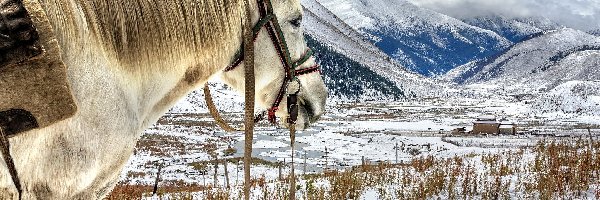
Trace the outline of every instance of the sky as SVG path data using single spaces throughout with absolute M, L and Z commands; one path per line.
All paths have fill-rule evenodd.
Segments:
M 477 16 L 483 16 L 491 14 L 500 14 L 509 17 L 523 17 L 542 16 L 568 27 L 584 30 L 595 30 L 600 29 L 600 0 L 408 0 L 413 3 L 423 7 L 428 8 L 447 15 L 458 18 L 465 18 Z

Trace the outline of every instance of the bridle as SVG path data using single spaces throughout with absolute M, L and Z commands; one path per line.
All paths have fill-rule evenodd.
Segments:
M 265 28 L 273 44 L 281 62 L 285 72 L 284 78 L 276 98 L 270 108 L 266 111 L 269 121 L 274 124 L 276 123 L 276 113 L 286 93 L 288 93 L 287 99 L 287 107 L 288 115 L 287 122 L 290 132 L 291 162 L 294 163 L 295 125 L 299 114 L 298 101 L 298 95 L 302 86 L 298 78 L 300 76 L 316 72 L 321 72 L 320 67 L 316 64 L 311 67 L 300 69 L 297 68 L 307 62 L 314 53 L 309 47 L 305 52 L 298 60 L 292 62 L 290 52 L 282 30 L 277 18 L 273 11 L 271 0 L 257 0 L 257 6 L 259 11 L 260 17 L 258 21 L 253 28 L 250 25 L 251 14 L 249 0 L 245 0 L 246 12 L 246 25 L 244 25 L 244 39 L 240 49 L 236 55 L 234 61 L 224 69 L 224 73 L 230 71 L 238 67 L 242 62 L 246 63 L 244 71 L 245 77 L 245 107 L 244 130 L 245 134 L 244 157 L 244 195 L 245 199 L 249 200 L 250 192 L 250 169 L 254 124 L 260 121 L 264 117 L 265 113 L 260 114 L 256 117 L 252 116 L 254 109 L 254 99 L 255 95 L 254 90 L 254 45 L 260 31 Z M 213 102 L 208 85 L 205 85 L 204 89 L 205 99 L 210 112 L 218 125 L 226 131 L 230 132 L 236 130 L 227 124 L 220 116 Z M 296 187 L 294 167 L 292 163 L 289 182 L 290 186 L 289 192 L 291 200 L 295 200 Z M 289 84 L 294 81 L 298 82 L 298 87 L 296 91 L 288 94 Z
M 293 81 L 297 81 L 299 85 L 298 90 L 294 93 L 288 95 L 288 113 L 290 114 L 287 122 L 291 124 L 295 124 L 298 113 L 297 104 L 297 95 L 301 86 L 298 77 L 304 75 L 317 72 L 321 73 L 320 67 L 316 64 L 311 67 L 299 69 L 296 69 L 309 60 L 313 53 L 313 52 L 309 47 L 299 59 L 293 62 L 292 61 L 288 46 L 277 18 L 273 11 L 273 8 L 270 0 L 257 0 L 260 17 L 258 21 L 252 29 L 252 35 L 255 42 L 262 28 L 265 28 L 276 50 L 285 71 L 285 75 L 277 96 L 271 107 L 267 110 L 268 120 L 272 123 L 276 123 L 276 118 L 275 114 L 279 107 L 286 93 L 289 84 Z M 224 73 L 230 71 L 236 68 L 244 61 L 243 44 L 242 46 L 236 55 L 235 59 L 229 66 L 224 69 Z M 260 114 L 256 121 L 260 120 L 264 114 Z

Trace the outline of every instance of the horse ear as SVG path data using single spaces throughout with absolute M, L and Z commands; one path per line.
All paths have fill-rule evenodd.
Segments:
M 76 112 L 76 106 L 67 81 L 66 68 L 62 61 L 59 47 L 52 28 L 40 4 L 36 1 L 7 0 L 0 7 L 0 24 L 6 24 L 0 34 L 8 36 L 0 42 L 0 118 L 8 120 L 2 121 L 12 125 L 14 134 L 38 127 L 44 127 L 70 117 Z M 8 26 L 13 23 L 16 26 Z

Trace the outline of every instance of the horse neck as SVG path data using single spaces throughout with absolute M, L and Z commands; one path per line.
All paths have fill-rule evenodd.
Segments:
M 219 7 L 216 1 L 203 1 L 201 5 L 188 1 L 177 0 L 165 1 L 160 0 L 143 1 L 133 0 L 108 2 L 97 0 L 40 0 L 56 32 L 63 52 L 63 59 L 67 65 L 71 85 L 81 111 L 87 112 L 108 106 L 103 104 L 121 104 L 118 108 L 122 114 L 135 119 L 132 123 L 139 125 L 138 129 L 142 129 L 152 123 L 180 98 L 203 83 L 212 75 L 230 63 L 241 42 L 241 1 L 226 1 L 226 7 Z M 105 102 L 97 102 L 99 98 L 108 100 Z

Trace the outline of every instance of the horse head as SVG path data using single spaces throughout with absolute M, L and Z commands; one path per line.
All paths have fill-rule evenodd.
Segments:
M 310 123 L 314 123 L 323 114 L 328 91 L 320 75 L 320 70 L 311 51 L 305 41 L 301 24 L 303 16 L 300 1 L 296 0 L 256 0 L 257 8 L 252 17 L 253 25 L 253 34 L 255 41 L 255 89 L 257 106 L 268 113 L 269 121 L 275 123 L 277 117 L 280 125 L 289 126 L 294 122 L 297 128 L 302 129 L 308 127 Z M 244 91 L 244 64 L 241 50 L 230 66 L 225 69 L 225 73 L 221 73 L 221 79 L 238 91 Z M 289 121 L 295 111 L 291 111 L 288 105 L 291 100 L 290 96 L 297 96 L 298 108 L 297 120 Z

